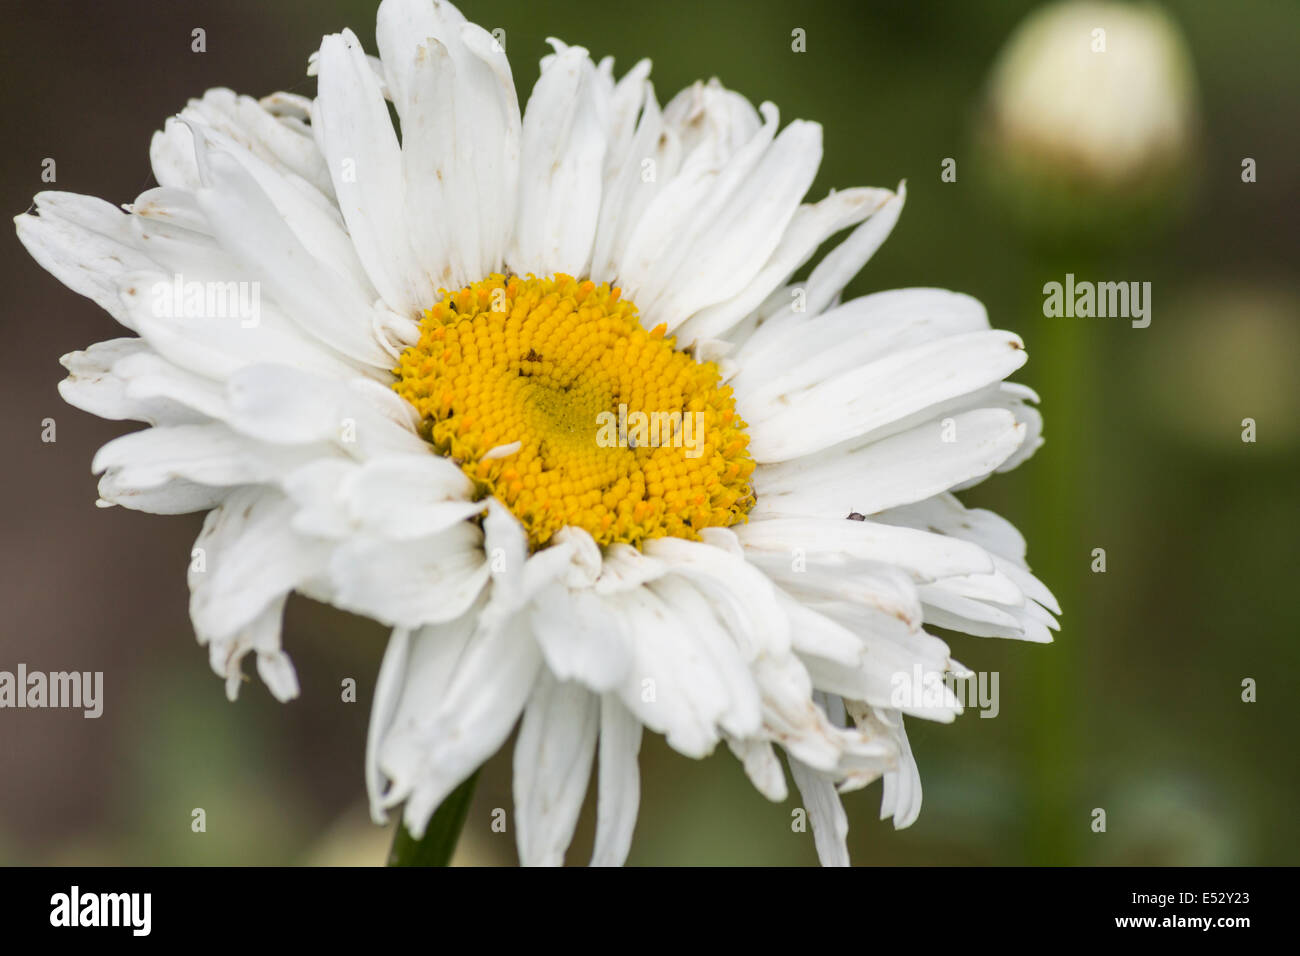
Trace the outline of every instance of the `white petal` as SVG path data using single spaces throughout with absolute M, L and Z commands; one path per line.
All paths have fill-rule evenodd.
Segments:
M 327 202 L 333 195 L 324 160 L 309 131 L 288 123 L 274 113 L 276 109 L 296 111 L 299 117 L 305 119 L 302 111 L 310 108 L 310 100 L 285 93 L 274 94 L 260 102 L 225 89 L 211 89 L 198 99 L 191 99 L 175 118 L 169 118 L 162 131 L 155 133 L 151 144 L 150 155 L 156 178 L 163 187 L 191 191 L 201 186 L 200 162 L 196 156 L 187 123 L 199 123 L 214 130 L 231 142 L 239 144 L 242 151 L 279 175 L 296 180 L 313 191 L 320 202 Z
M 947 673 L 951 664 L 947 643 L 921 630 L 923 610 L 919 597 L 905 575 L 885 565 L 876 569 L 836 570 L 824 567 L 778 579 L 796 598 L 787 609 L 798 637 L 796 647 L 817 689 L 882 706 L 892 706 L 900 680 L 912 684 L 917 669 L 924 675 Z M 961 711 L 960 701 L 947 688 L 938 700 L 927 697 L 908 702 L 907 712 L 946 723 Z M 852 639 L 858 646 L 857 656 L 850 656 L 847 644 Z
M 707 82 L 699 81 L 682 90 L 669 101 L 664 110 L 665 122 L 677 131 L 687 152 L 707 150 L 724 159 L 734 154 L 758 132 L 762 122 L 758 112 L 744 96 L 726 88 L 715 78 Z
M 683 259 L 658 297 L 645 306 L 672 329 L 699 310 L 724 301 L 746 290 L 778 247 L 816 173 L 821 157 L 821 126 L 797 120 L 788 125 L 764 151 L 752 170 L 728 194 L 730 168 L 719 178 L 718 193 L 726 198 L 714 208 L 708 203 L 700 211 L 702 219 L 699 228 L 689 233 L 690 243 L 681 242 Z
M 477 630 L 450 672 L 435 662 L 417 665 L 413 656 L 403 691 L 403 704 L 380 745 L 379 768 L 393 783 L 382 801 L 386 807 L 407 799 L 404 819 L 413 836 L 422 836 L 430 816 L 447 795 L 500 747 L 509 734 L 530 694 L 540 668 L 540 655 L 528 632 L 512 621 L 501 627 Z M 417 642 L 439 639 L 439 628 L 424 628 L 412 639 Z
M 119 300 L 127 315 L 127 324 L 138 331 L 154 350 L 172 364 L 209 379 L 224 380 L 248 365 L 272 361 L 337 378 L 359 376 L 358 366 L 336 352 L 312 342 L 269 298 L 259 302 L 257 319 L 244 319 L 238 314 L 174 313 L 170 305 L 179 275 L 182 281 L 182 291 L 193 282 L 199 291 L 217 288 L 202 285 L 208 281 L 225 283 L 255 280 L 232 278 L 229 273 L 214 279 L 192 279 L 188 275 L 134 272 L 119 278 Z
M 357 537 L 341 543 L 330 559 L 329 570 L 336 606 L 370 616 L 389 625 L 412 628 L 429 623 L 439 623 L 458 617 L 468 609 L 486 584 L 489 574 L 482 550 L 482 532 L 474 525 L 462 522 L 428 539 L 395 542 L 371 537 Z
M 149 221 L 155 226 L 178 226 L 206 235 L 214 234 L 206 214 L 195 204 L 194 196 L 206 188 L 220 187 L 217 173 L 211 165 L 210 154 L 218 151 L 229 157 L 254 181 L 297 240 L 329 269 L 332 278 L 356 288 L 367 305 L 378 297 L 348 235 L 328 181 L 324 160 L 311 136 L 289 131 L 246 98 L 241 98 L 299 148 L 310 153 L 313 176 L 324 180 L 324 189 L 283 164 L 257 150 L 256 144 L 243 130 L 223 124 L 218 116 L 185 110 L 178 119 L 169 120 L 168 134 L 179 137 L 205 174 L 188 189 L 165 187 L 145 192 L 129 207 L 141 221 Z
M 258 674 L 277 700 L 285 702 L 298 696 L 299 688 L 296 673 L 288 657 L 279 647 L 285 595 L 274 600 L 245 627 L 228 637 L 209 640 L 210 663 L 215 673 L 225 678 L 227 698 L 234 701 L 245 678 L 241 669 L 242 658 L 250 651 L 255 652 Z
M 925 605 L 925 618 L 927 623 L 976 636 L 1015 638 L 1024 637 L 1024 629 L 1010 609 L 960 595 L 947 590 L 943 581 L 935 584 L 921 586 L 919 593 Z
M 433 454 L 389 457 L 366 463 L 349 480 L 345 491 L 351 516 L 361 528 L 391 540 L 408 540 L 432 535 L 483 511 L 484 504 L 467 500 L 473 492 L 472 484 L 462 471 L 448 460 Z
M 769 515 L 815 515 L 845 518 L 851 513 L 872 514 L 894 506 L 928 498 L 975 477 L 989 474 L 1019 448 L 1026 432 L 1010 412 L 998 409 L 980 409 L 937 420 L 875 442 L 852 442 L 835 449 L 757 469 L 753 479 L 758 501 L 750 520 Z
M 762 657 L 752 666 L 763 696 L 765 729 L 790 755 L 821 771 L 835 773 L 875 771 L 887 767 L 894 758 L 894 748 L 889 742 L 833 725 L 823 710 L 814 703 L 812 685 L 808 672 L 794 655 L 780 658 Z
M 376 34 L 402 125 L 402 160 L 407 190 L 407 214 L 414 250 L 436 285 L 454 289 L 501 269 L 514 211 L 520 151 L 520 113 L 508 61 L 499 44 L 479 26 L 469 23 L 450 5 L 406 0 L 381 4 Z
M 122 436 L 101 447 L 92 464 L 92 472 L 112 471 L 118 488 L 155 488 L 175 478 L 217 487 L 271 482 L 314 456 L 319 450 L 294 449 L 265 444 L 238 434 L 220 423 L 154 427 Z
M 856 298 L 816 317 L 793 310 L 796 300 L 787 296 L 783 309 L 763 322 L 737 352 L 741 369 L 734 382 L 754 400 L 767 399 L 789 388 L 804 375 L 803 366 L 814 363 L 822 376 L 853 370 L 877 360 L 944 337 L 989 329 L 987 313 L 980 301 L 963 294 L 932 288 L 908 288 L 881 292 Z
M 841 243 L 827 254 L 813 271 L 805 285 L 808 313 L 815 316 L 827 308 L 849 282 L 858 274 L 869 259 L 888 237 L 900 214 L 906 199 L 906 183 L 900 183 L 896 197 L 888 202 Z
M 124 357 L 113 364 L 112 373 L 123 382 L 127 400 L 149 405 L 167 403 L 189 409 L 191 414 L 205 419 L 226 420 L 230 415 L 223 387 L 218 383 L 200 376 L 173 364 L 151 350 L 142 350 L 136 354 Z
M 594 585 L 597 594 L 613 594 L 636 588 L 667 573 L 668 564 L 646 556 L 639 548 L 621 543 L 615 543 L 606 547 L 602 562 L 601 573 Z
M 344 382 L 316 376 L 288 367 L 267 364 L 248 366 L 231 375 L 227 388 L 228 421 L 236 430 L 267 442 L 289 444 L 331 442 L 346 453 L 360 459 L 390 455 L 428 455 L 428 446 L 417 436 L 412 422 L 413 409 L 390 390 L 362 378 Z
M 1020 338 L 1009 333 L 992 331 L 951 336 L 885 357 L 862 368 L 822 378 L 815 362 L 799 366 L 800 377 L 786 389 L 763 402 L 748 401 L 744 390 L 737 388 L 738 403 L 751 423 L 751 452 L 759 462 L 776 462 L 798 457 L 856 437 L 863 437 L 1000 380 L 1024 364 L 1025 354 Z
M 998 570 L 1008 575 L 1025 595 L 1057 614 L 1061 612 L 1059 605 L 1049 590 L 1031 574 L 1025 561 L 1026 543 L 1022 535 L 1010 522 L 991 511 L 965 507 L 952 495 L 944 494 L 922 502 L 892 509 L 875 518 L 884 523 L 920 528 L 929 528 L 959 539 L 970 541 L 986 549 L 992 556 Z
M 351 360 L 387 369 L 393 360 L 374 338 L 368 323 L 369 304 L 354 284 L 340 280 L 302 244 L 266 194 L 231 156 L 213 149 L 209 153 L 210 186 L 197 192 L 198 203 L 207 215 L 216 236 L 250 272 L 258 275 L 268 292 L 304 330 Z
M 381 826 L 387 823 L 387 815 L 382 804 L 384 776 L 379 766 L 379 747 L 398 710 L 410 656 L 411 632 L 406 629 L 400 628 L 394 630 L 387 645 L 376 681 L 367 733 L 365 764 L 366 787 L 373 821 Z M 467 638 L 472 631 L 467 618 L 463 618 L 446 627 L 458 627 Z
M 585 48 L 571 47 L 556 53 L 545 66 L 529 99 L 523 118 L 519 193 L 514 242 L 507 260 L 514 273 L 544 276 L 559 272 L 582 277 L 590 262 L 600 207 L 608 105 Z
M 97 343 L 82 351 L 67 354 L 59 360 L 70 373 L 58 386 L 60 394 L 69 404 L 103 418 L 115 420 L 130 419 L 155 424 L 189 424 L 203 422 L 216 411 L 220 401 L 219 389 L 204 387 L 212 384 L 182 372 L 155 355 L 144 340 L 137 338 L 120 338 Z M 173 382 L 184 384 L 183 388 L 163 389 L 146 373 L 166 367 Z
M 746 775 L 763 796 L 774 802 L 782 802 L 787 798 L 788 792 L 780 762 L 770 741 L 752 739 L 742 740 L 728 738 L 728 746 L 742 763 Z
M 110 204 L 96 198 L 68 193 L 42 192 L 34 198 L 38 215 L 24 214 L 15 217 L 18 238 L 39 264 L 72 290 L 91 299 L 126 327 L 134 330 L 128 311 L 119 300 L 117 279 L 126 274 L 156 267 L 151 259 L 132 247 L 129 229 L 129 217 Z
M 811 257 L 821 243 L 833 234 L 874 214 L 894 195 L 886 189 L 850 189 L 833 193 L 819 203 L 800 206 L 785 229 L 779 243 L 766 262 L 742 290 L 726 300 L 700 309 L 678 331 L 683 342 L 721 336 L 761 305 L 770 294 Z M 789 297 L 787 301 L 792 305 L 795 298 Z
M 230 495 L 230 489 L 198 484 L 181 479 L 175 479 L 156 487 L 143 489 L 132 486 L 119 486 L 112 472 L 102 476 L 98 486 L 99 501 L 95 503 L 102 508 L 117 505 L 133 510 L 156 514 L 182 514 L 213 509 Z
M 324 38 L 320 50 L 319 93 L 313 109 L 312 126 L 328 165 L 338 202 L 358 254 L 376 288 L 391 307 L 410 316 L 434 304 L 436 292 L 412 251 L 407 232 L 401 154 L 382 92 L 354 34 L 347 30 Z
M 463 15 L 449 3 L 434 3 L 429 0 L 383 0 L 378 7 L 376 29 L 377 47 L 391 98 L 404 124 L 413 102 L 421 93 L 419 87 L 421 79 L 417 69 L 417 49 L 428 38 L 452 33 L 465 21 Z
M 752 674 L 746 663 L 753 649 L 741 646 L 748 635 L 725 625 L 716 607 L 698 590 L 680 576 L 672 575 L 650 584 L 649 589 L 671 607 L 689 628 L 691 641 L 705 656 L 707 666 L 720 684 L 720 696 L 714 699 L 722 706 L 715 720 L 726 734 L 741 738 L 757 735 L 762 725 L 762 703 L 760 693 Z
M 789 650 L 789 626 L 769 579 L 740 556 L 711 545 L 677 538 L 666 537 L 648 541 L 643 549 L 647 555 L 666 564 L 671 573 L 685 578 L 710 597 L 716 612 L 728 625 L 737 642 L 737 650 L 748 660 L 763 652 L 779 654 Z
M 673 607 L 644 587 L 611 597 L 630 629 L 633 645 L 633 663 L 618 695 L 625 706 L 646 726 L 664 735 L 669 745 L 689 757 L 700 758 L 710 753 L 720 737 L 716 722 L 729 706 L 729 697 L 706 652 L 696 643 L 688 622 Z
M 677 166 L 680 143 L 676 135 L 665 129 L 652 85 L 646 77 L 650 65 L 645 60 L 618 82 L 611 105 L 617 121 L 632 118 L 629 101 L 633 93 L 640 92 L 640 98 L 634 105 L 642 109 L 634 131 L 612 130 L 606 157 L 601 209 L 594 245 L 590 276 L 595 282 L 616 281 L 629 237 L 642 219 L 645 208 L 657 193 L 661 182 Z
M 748 552 L 763 553 L 793 561 L 802 558 L 815 560 L 820 557 L 839 560 L 862 560 L 894 565 L 905 570 L 919 583 L 956 575 L 991 573 L 992 561 L 982 548 L 944 535 L 864 521 L 829 519 L 773 518 L 750 523 L 733 529 Z
M 847 846 L 848 822 L 842 803 L 832 780 L 792 757 L 790 761 L 791 773 L 799 790 L 813 829 L 814 840 L 819 859 L 823 866 L 849 866 L 849 858 Z
M 1032 389 L 1016 383 L 1003 382 L 1000 386 L 1000 398 L 999 405 L 1011 411 L 1026 430 L 1026 437 L 1019 449 L 997 468 L 997 473 L 1004 473 L 1017 467 L 1031 456 L 1044 444 L 1042 415 L 1035 406 L 1040 399 Z
M 289 524 L 294 506 L 285 496 L 267 487 L 235 490 L 218 508 L 209 513 L 194 547 L 202 553 L 202 560 L 191 560 L 188 577 L 191 591 L 190 614 L 200 641 L 224 638 L 249 625 L 270 603 L 323 571 L 327 554 L 317 542 L 295 533 Z
M 577 684 L 558 681 L 543 668 L 524 713 L 514 752 L 513 790 L 516 814 L 516 837 L 521 865 L 562 865 L 564 853 L 571 841 L 588 784 L 600 718 L 599 698 Z
M 631 641 L 619 616 L 594 593 L 588 590 L 571 590 L 557 582 L 542 589 L 533 600 L 530 612 L 531 625 L 550 669 L 560 680 L 575 681 L 598 692 L 614 689 L 624 680 L 631 662 Z
M 626 861 L 638 813 L 640 797 L 640 779 L 638 761 L 642 732 L 642 726 L 614 695 L 606 694 L 601 697 L 600 714 L 599 769 L 596 833 L 591 866 L 620 866 Z
M 881 819 L 892 816 L 896 829 L 907 828 L 919 817 L 922 801 L 922 791 L 920 775 L 905 731 L 902 714 L 877 711 L 878 716 L 885 717 L 887 713 L 889 721 L 893 726 L 900 750 L 899 767 L 895 770 L 884 774 L 881 809 Z
M 679 269 L 691 269 L 690 256 L 703 254 L 696 244 L 713 226 L 767 154 L 775 136 L 780 114 L 770 102 L 763 105 L 764 122 L 740 146 L 729 142 L 736 129 L 730 122 L 732 111 L 726 99 L 703 106 L 691 128 L 698 133 L 698 141 L 685 152 L 681 164 L 646 207 L 642 220 L 629 238 L 618 271 L 626 294 L 635 299 L 643 312 L 657 315 L 664 298 L 674 291 Z M 670 331 L 690 315 L 669 311 L 664 313 Z M 754 270 L 761 266 L 761 260 L 752 264 Z M 803 166 L 795 164 L 796 177 Z M 799 204 L 797 196 L 789 214 Z

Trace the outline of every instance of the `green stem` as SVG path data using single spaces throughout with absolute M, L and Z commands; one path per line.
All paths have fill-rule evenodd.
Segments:
M 447 866 L 450 862 L 468 814 L 479 772 L 475 771 L 450 794 L 438 808 L 430 820 L 423 837 L 418 840 L 411 835 L 403 821 L 399 821 L 388 859 L 388 866 Z
M 1053 646 L 1037 649 L 1029 663 L 1033 724 L 1029 739 L 1031 759 L 1028 832 L 1030 836 L 1028 862 L 1034 865 L 1070 865 L 1078 862 L 1079 837 L 1089 821 L 1076 796 L 1081 742 L 1077 730 L 1077 695 L 1070 693 L 1079 675 L 1088 632 L 1088 608 L 1081 582 L 1087 573 L 1089 558 L 1082 499 L 1088 492 L 1092 452 L 1089 415 L 1095 403 L 1095 368 L 1089 320 L 1042 316 L 1041 285 L 1048 280 L 1063 281 L 1067 271 L 1086 277 L 1095 273 L 1088 265 L 1092 258 L 1081 248 L 1055 254 L 1039 253 L 1031 257 L 1034 320 L 1026 337 L 1032 364 L 1037 363 L 1048 444 L 1033 462 L 1036 506 L 1028 557 L 1035 571 L 1054 593 L 1062 609 L 1061 630 Z

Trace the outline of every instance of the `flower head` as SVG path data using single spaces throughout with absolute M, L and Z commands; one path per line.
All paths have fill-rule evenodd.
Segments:
M 1032 391 L 1002 381 L 1026 361 L 1017 336 L 991 329 L 981 304 L 955 292 L 913 288 L 841 302 L 841 291 L 890 233 L 906 191 L 852 188 L 804 203 L 821 156 L 820 127 L 751 104 L 715 81 L 695 84 L 659 107 L 644 61 L 616 80 L 612 63 L 556 41 L 522 113 L 504 50 L 446 2 L 385 0 L 378 14 L 378 60 L 349 32 L 325 37 L 310 69 L 320 77 L 315 100 L 282 92 L 257 100 L 216 89 L 191 102 L 155 136 L 151 156 L 158 183 L 123 211 L 92 197 L 46 192 L 17 228 L 31 255 L 74 290 L 94 298 L 133 334 L 66 356 L 65 399 L 100 416 L 151 425 L 107 444 L 94 459 L 102 502 L 158 513 L 204 511 L 204 569 L 190 571 L 193 627 L 234 698 L 247 654 L 278 699 L 297 695 L 295 672 L 279 641 L 283 605 L 294 590 L 394 627 L 374 694 L 365 777 L 377 820 L 398 805 L 417 836 L 437 806 L 521 725 L 514 753 L 515 831 L 524 863 L 562 860 L 599 750 L 597 863 L 621 863 L 630 848 L 639 799 L 638 748 L 645 728 L 693 758 L 727 743 L 764 796 L 786 797 L 780 747 L 811 815 L 822 860 L 845 863 L 846 818 L 837 794 L 884 778 L 883 812 L 902 827 L 916 818 L 921 794 L 902 714 L 949 720 L 961 707 L 949 689 L 934 700 L 897 700 L 897 674 L 965 674 L 927 623 L 980 635 L 1048 641 L 1055 602 L 1025 566 L 1023 539 L 997 515 L 964 508 L 950 492 L 1020 463 L 1042 440 Z M 828 237 L 852 229 L 801 282 L 792 278 Z

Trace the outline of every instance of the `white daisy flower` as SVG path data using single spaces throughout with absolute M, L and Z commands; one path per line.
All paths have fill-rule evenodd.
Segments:
M 150 149 L 158 185 L 122 211 L 94 197 L 45 192 L 16 228 L 33 257 L 69 287 L 95 300 L 133 333 L 66 356 L 62 396 L 79 409 L 152 425 L 110 442 L 94 458 L 102 503 L 164 514 L 208 510 L 189 577 L 193 626 L 234 699 L 246 655 L 277 699 L 298 694 L 295 672 L 279 641 L 283 605 L 293 590 L 394 627 L 374 695 L 365 774 L 376 821 L 401 804 L 409 831 L 420 836 L 436 807 L 520 727 L 514 754 L 515 835 L 524 864 L 562 861 L 599 751 L 596 864 L 621 864 L 629 850 L 639 803 L 638 752 L 644 727 L 698 759 L 726 743 L 763 796 L 785 800 L 784 751 L 825 863 L 846 863 L 847 820 L 838 795 L 884 777 L 882 815 L 905 827 L 916 818 L 922 796 L 902 713 L 949 721 L 961 707 L 952 694 L 910 707 L 892 699 L 897 675 L 967 673 L 925 626 L 1046 642 L 1057 605 L 1026 567 L 1024 539 L 996 514 L 964 508 L 950 492 L 1021 463 L 1042 441 L 1032 391 L 1003 382 L 1027 357 L 1017 336 L 992 329 L 977 300 L 941 289 L 903 289 L 840 302 L 841 291 L 891 232 L 906 192 L 855 187 L 804 204 L 822 154 L 819 125 L 780 118 L 713 81 L 685 89 L 660 108 L 644 60 L 616 81 L 612 63 L 557 41 L 522 112 L 506 56 L 490 35 L 445 2 L 385 0 L 378 13 L 378 60 L 349 31 L 325 37 L 313 61 L 317 98 L 281 93 L 257 100 L 214 89 L 167 122 Z M 831 235 L 852 228 L 802 282 L 791 277 Z

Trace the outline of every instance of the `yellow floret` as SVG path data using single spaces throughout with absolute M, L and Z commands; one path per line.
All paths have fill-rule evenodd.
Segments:
M 402 354 L 394 388 L 421 413 L 423 435 L 437 451 L 455 461 L 474 482 L 482 496 L 496 496 L 522 523 L 535 551 L 566 525 L 583 528 L 601 545 L 666 536 L 698 539 L 701 528 L 740 524 L 755 503 L 749 480 L 754 468 L 744 421 L 736 414 L 731 388 L 722 386 L 718 367 L 676 349 L 663 324 L 648 332 L 640 323 L 634 303 L 620 299 L 620 290 L 559 274 L 549 279 L 492 276 L 443 297 L 422 319 L 420 341 Z M 665 427 L 657 442 L 611 441 L 602 426 L 621 410 L 663 416 Z M 698 414 L 699 434 L 671 431 L 666 424 L 671 414 Z

